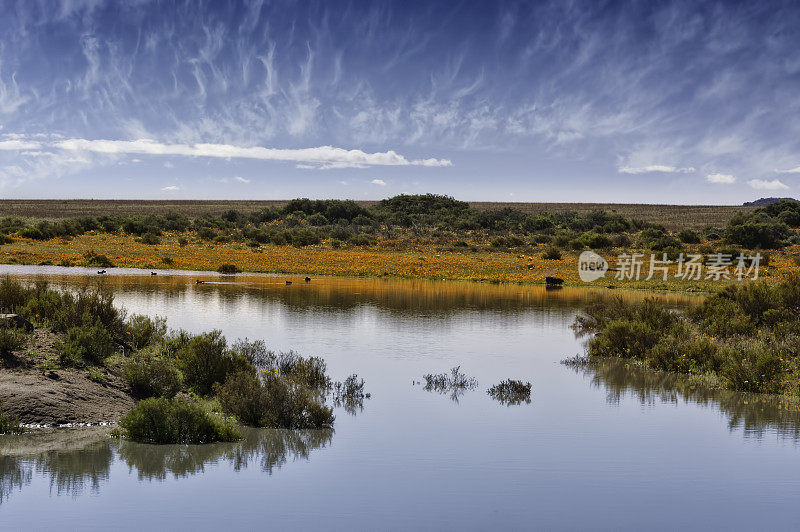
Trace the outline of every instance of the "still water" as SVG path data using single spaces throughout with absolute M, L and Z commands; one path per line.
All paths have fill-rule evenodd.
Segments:
M 220 328 L 228 338 L 264 339 L 272 349 L 325 357 L 334 380 L 355 372 L 365 379 L 372 398 L 354 412 L 336 409 L 335 431 L 248 430 L 243 442 L 203 446 L 150 446 L 108 439 L 106 428 L 96 427 L 0 437 L 0 529 L 29 528 L 203 529 L 256 528 L 289 529 L 484 529 L 789 528 L 800 527 L 800 415 L 778 403 L 690 386 L 682 380 L 609 364 L 576 370 L 559 362 L 584 350 L 569 327 L 583 304 L 605 292 L 446 282 L 321 278 L 305 284 L 301 277 L 242 275 L 231 278 L 208 274 L 122 270 L 103 278 L 78 269 L 4 266 L 0 271 L 28 280 L 44 276 L 56 285 L 77 288 L 88 282 L 113 289 L 117 303 L 132 313 L 166 316 L 171 327 L 197 332 Z M 479 381 L 479 387 L 456 398 L 427 391 L 415 383 L 426 373 L 446 371 L 455 366 Z M 491 399 L 485 389 L 507 377 L 531 381 L 534 387 L 530 404 L 506 406 Z M 692 304 L 691 298 L 671 297 L 674 306 Z M 643 297 L 633 293 L 616 293 L 624 297 Z

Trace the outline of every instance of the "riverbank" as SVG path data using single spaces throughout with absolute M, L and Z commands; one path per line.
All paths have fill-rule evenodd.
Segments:
M 433 243 L 422 243 L 410 249 L 394 250 L 390 241 L 372 245 L 335 248 L 325 243 L 301 248 L 288 245 L 265 244 L 253 247 L 237 242 L 221 243 L 204 241 L 183 233 L 164 233 L 157 244 L 146 244 L 132 235 L 91 232 L 68 239 L 33 240 L 20 238 L 0 247 L 0 264 L 90 266 L 99 268 L 122 267 L 149 269 L 174 269 L 200 271 L 215 271 L 223 264 L 234 264 L 240 271 L 250 272 L 368 277 L 393 277 L 415 279 L 451 280 L 529 284 L 544 284 L 547 276 L 562 278 L 566 286 L 587 286 L 695 292 L 714 292 L 722 286 L 736 280 L 687 280 L 676 278 L 676 265 L 672 265 L 666 282 L 660 274 L 647 281 L 648 265 L 645 261 L 640 279 L 617 279 L 614 271 L 588 284 L 580 280 L 578 268 L 579 251 L 563 251 L 558 259 L 543 258 L 548 246 L 544 244 L 521 252 L 445 249 Z M 800 270 L 800 246 L 794 245 L 769 253 L 768 263 L 762 262 L 758 277 L 770 280 L 781 280 Z M 612 266 L 616 257 L 622 254 L 641 253 L 649 259 L 651 251 L 627 248 L 615 248 L 603 253 Z M 706 250 L 689 248 L 686 253 L 700 253 Z

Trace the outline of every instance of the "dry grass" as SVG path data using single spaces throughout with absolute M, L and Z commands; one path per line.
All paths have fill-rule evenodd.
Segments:
M 269 207 L 280 207 L 286 204 L 286 200 L 234 201 L 212 200 L 43 200 L 0 200 L 0 216 L 13 216 L 31 219 L 53 219 L 110 214 L 122 216 L 134 215 L 163 214 L 172 211 L 180 212 L 191 218 L 208 214 L 219 214 L 232 208 L 246 213 Z M 614 212 L 629 218 L 636 218 L 663 224 L 670 230 L 689 228 L 697 229 L 709 226 L 723 227 L 736 212 L 752 210 L 756 207 L 730 206 L 617 204 L 601 203 L 516 203 L 472 202 L 471 207 L 478 209 L 494 209 L 509 207 L 530 213 L 575 211 L 583 213 L 598 209 Z M 357 201 L 361 206 L 368 207 L 377 203 L 376 201 Z

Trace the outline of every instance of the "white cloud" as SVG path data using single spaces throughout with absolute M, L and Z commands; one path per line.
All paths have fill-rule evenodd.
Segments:
M 392 150 L 384 152 L 368 153 L 358 149 L 346 149 L 329 146 L 295 149 L 281 149 L 261 147 L 242 147 L 225 144 L 166 144 L 147 139 L 141 139 L 133 141 L 107 140 L 92 140 L 73 138 L 54 142 L 51 147 L 63 150 L 109 154 L 139 154 L 223 158 L 239 158 L 263 160 L 288 161 L 324 168 L 336 168 L 378 166 L 418 166 L 435 167 L 452 166 L 451 160 L 434 158 L 410 160 Z
M 755 189 L 764 190 L 780 190 L 789 189 L 789 187 L 777 179 L 769 181 L 765 180 L 758 179 L 754 179 L 747 182 L 749 186 Z
M 371 181 L 371 185 L 372 184 L 380 186 L 386 186 L 387 184 L 386 182 L 380 179 L 374 179 Z
M 10 140 L 4 140 L 0 141 L 0 150 L 5 150 L 10 151 L 14 150 L 18 151 L 25 150 L 38 150 L 42 145 L 38 142 L 27 141 L 15 139 Z
M 726 174 L 717 173 L 713 174 L 707 174 L 706 179 L 709 183 L 720 184 L 731 184 L 735 182 L 736 178 L 732 175 Z
M 658 172 L 661 173 L 690 173 L 695 171 L 695 168 L 691 167 L 683 167 L 683 168 L 665 165 L 649 165 L 639 167 L 623 166 L 618 168 L 619 173 L 632 174 L 638 174 Z
M 168 169 L 174 168 L 174 164 L 172 162 L 168 161 L 163 164 L 163 166 L 166 168 L 170 168 Z
M 249 179 L 247 179 L 240 176 L 236 176 L 234 179 L 238 182 L 245 184 L 248 184 L 252 181 Z
M 798 166 L 796 167 L 791 169 L 785 170 L 780 170 L 777 172 L 782 173 L 800 173 L 800 166 Z
M 161 190 L 163 191 L 170 192 L 179 191 L 180 189 L 180 187 L 173 185 L 171 186 L 167 186 L 162 188 Z

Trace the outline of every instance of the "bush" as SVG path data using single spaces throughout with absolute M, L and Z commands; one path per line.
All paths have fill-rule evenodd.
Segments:
M 224 412 L 236 416 L 241 422 L 252 426 L 291 429 L 318 429 L 332 426 L 334 419 L 332 409 L 324 404 L 317 394 L 300 383 L 283 375 L 262 371 L 262 378 L 247 372 L 240 372 L 229 376 L 222 385 L 217 384 L 214 388 Z
M 785 239 L 789 236 L 789 229 L 785 223 L 771 220 L 765 221 L 750 219 L 743 220 L 735 217 L 729 224 L 725 232 L 726 239 L 729 243 L 737 244 L 749 249 L 757 248 L 768 249 L 772 249 L 780 247 Z
M 160 239 L 155 233 L 147 233 L 143 234 L 141 238 L 137 239 L 138 242 L 149 245 L 156 245 L 160 244 Z
M 14 359 L 14 352 L 20 348 L 23 341 L 20 333 L 16 330 L 8 328 L 0 328 L 0 361 L 9 362 Z
M 132 357 L 125 360 L 122 367 L 122 377 L 130 388 L 133 395 L 138 398 L 159 397 L 157 396 L 173 397 L 180 389 L 182 383 L 180 373 L 175 366 L 172 359 L 163 358 L 151 352 L 145 351 L 136 352 Z
M 186 384 L 191 387 L 198 393 L 205 395 L 212 393 L 214 383 L 224 382 L 228 375 L 241 371 L 254 371 L 253 367 L 243 356 L 228 349 L 225 340 L 220 331 L 216 330 L 211 332 L 192 337 L 180 349 L 177 354 L 180 367 L 184 375 Z
M 134 314 L 125 322 L 127 340 L 133 348 L 137 350 L 164 339 L 167 332 L 166 319 L 161 317 L 150 318 L 149 316 Z
M 683 243 L 688 244 L 693 244 L 700 243 L 701 239 L 700 234 L 696 231 L 688 229 L 684 229 L 678 233 L 678 237 Z
M 607 324 L 589 343 L 589 355 L 628 358 L 644 358 L 648 351 L 658 342 L 661 332 L 647 324 L 638 321 L 614 320 Z
M 201 444 L 242 439 L 240 435 L 233 425 L 205 412 L 199 404 L 183 399 L 169 399 L 161 397 L 142 400 L 120 421 L 120 428 L 116 434 L 140 443 L 159 444 Z
M 562 256 L 561 252 L 558 248 L 554 247 L 549 247 L 542 253 L 542 258 L 548 260 L 561 260 Z
M 85 261 L 88 266 L 97 267 L 101 267 L 105 268 L 114 266 L 111 260 L 106 256 L 101 254 L 97 254 L 93 251 L 90 250 L 85 253 L 84 256 Z
M 61 364 L 66 366 L 75 365 L 82 365 L 86 363 L 97 365 L 103 365 L 106 359 L 113 354 L 115 345 L 112 336 L 106 328 L 97 324 L 87 328 L 81 327 L 74 327 L 68 330 L 66 339 L 58 345 Z
M 177 242 L 178 242 L 179 247 L 184 247 L 188 245 L 188 239 L 185 237 L 179 237 Z
M 223 264 L 219 266 L 217 271 L 222 274 L 236 274 L 242 272 L 236 265 L 230 264 Z

